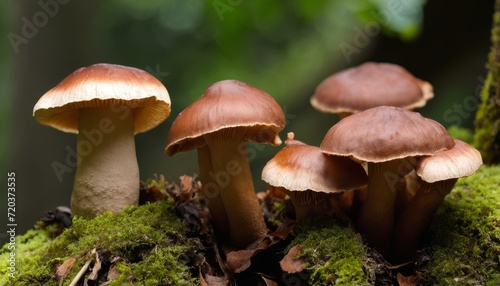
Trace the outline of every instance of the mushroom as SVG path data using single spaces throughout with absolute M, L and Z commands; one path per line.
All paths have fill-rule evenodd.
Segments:
M 403 262 L 411 259 L 415 254 L 419 244 L 418 242 L 428 226 L 436 210 L 442 203 L 446 195 L 450 193 L 459 177 L 467 177 L 472 174 L 479 168 L 482 163 L 482 159 L 480 153 L 473 147 L 462 141 L 455 139 L 455 144 L 452 149 L 438 152 L 432 156 L 423 156 L 417 160 L 416 172 L 422 181 L 420 187 L 417 192 L 398 219 L 395 229 L 394 249 L 395 259 L 396 262 Z
M 428 100 L 433 97 L 432 85 L 415 77 L 402 67 L 394 64 L 368 62 L 359 66 L 346 69 L 336 73 L 328 77 L 319 84 L 310 100 L 312 106 L 319 111 L 327 113 L 338 113 L 341 118 L 371 108 L 379 106 L 395 106 L 410 110 L 424 106 Z
M 395 107 L 382 106 L 366 110 L 344 118 L 327 132 L 320 146 L 321 152 L 329 155 L 348 156 L 356 160 L 368 162 L 368 191 L 365 203 L 361 208 L 357 222 L 358 230 L 365 235 L 369 243 L 383 255 L 388 256 L 390 249 L 390 240 L 392 236 L 394 215 L 394 204 L 396 196 L 396 185 L 402 177 L 412 170 L 417 156 L 432 155 L 439 151 L 450 149 L 455 144 L 453 138 L 449 136 L 444 127 L 436 121 L 425 118 L 418 113 Z
M 199 163 L 204 195 L 208 200 L 208 206 L 213 218 L 216 228 L 228 234 L 229 244 L 239 248 L 244 248 L 256 240 L 264 236 L 267 231 L 260 206 L 255 194 L 249 163 L 246 151 L 245 142 L 269 143 L 276 146 L 282 143 L 277 133 L 285 126 L 285 118 L 282 109 L 270 95 L 261 90 L 239 81 L 233 80 L 223 80 L 215 83 L 208 88 L 201 98 L 190 105 L 178 115 L 171 127 L 167 139 L 166 154 L 171 156 L 178 152 L 195 149 L 204 150 L 204 155 L 199 157 L 203 162 Z M 222 206 L 226 212 L 219 210 Z
M 327 113 L 338 113 L 341 119 L 358 112 L 378 106 L 394 106 L 410 110 L 424 106 L 433 96 L 433 89 L 431 83 L 418 79 L 401 66 L 389 63 L 366 62 L 356 67 L 349 68 L 336 73 L 327 78 L 320 83 L 311 99 L 311 105 L 319 111 Z M 397 191 L 398 210 L 404 206 L 414 194 L 412 187 L 415 183 L 415 175 L 413 170 L 403 178 L 396 187 Z M 367 168 L 366 164 L 362 165 Z
M 362 166 L 346 157 L 333 156 L 325 155 L 319 151 L 319 147 L 308 145 L 300 141 L 294 140 L 294 133 L 289 133 L 288 138 L 285 142 L 286 146 L 275 155 L 264 167 L 262 173 L 262 179 L 274 187 L 278 188 L 290 196 L 295 209 L 297 221 L 310 216 L 319 215 L 331 216 L 336 213 L 342 217 L 349 212 L 350 203 L 344 206 L 342 195 L 347 192 L 357 189 L 367 184 L 368 178 Z
M 71 208 L 74 215 L 91 218 L 105 211 L 117 212 L 127 205 L 137 206 L 139 196 L 139 171 L 135 148 L 134 135 L 148 130 L 160 124 L 170 113 L 170 100 L 168 92 L 161 82 L 145 71 L 129 67 L 110 64 L 95 64 L 75 71 L 43 95 L 34 107 L 33 113 L 36 120 L 41 123 L 69 133 L 77 133 L 77 167 L 71 200 Z

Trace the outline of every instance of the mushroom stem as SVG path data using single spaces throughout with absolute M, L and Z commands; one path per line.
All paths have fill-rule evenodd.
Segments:
M 447 180 L 430 183 L 423 181 L 419 189 L 415 195 L 411 200 L 399 218 L 395 228 L 393 249 L 395 262 L 405 262 L 411 260 L 415 254 L 419 246 L 419 240 L 429 225 L 436 210 L 442 203 L 446 195 L 450 193 L 458 179 L 449 179 Z
M 210 149 L 214 174 L 211 174 L 217 182 L 220 189 L 220 194 L 227 214 L 229 225 L 229 240 L 230 244 L 238 248 L 244 248 L 265 235 L 267 231 L 261 209 L 255 193 L 249 164 L 246 152 L 245 143 L 241 140 L 230 139 L 218 140 L 210 140 L 210 138 L 206 138 Z
M 409 182 L 407 178 L 410 174 L 415 172 L 412 172 L 402 178 L 397 184 L 396 182 L 396 198 L 394 206 L 394 217 L 396 221 L 398 217 L 399 217 L 406 207 L 409 202 L 415 194 L 417 189 L 413 190 L 412 191 L 412 186 L 409 185 Z
M 91 218 L 106 211 L 115 212 L 122 210 L 126 205 L 138 206 L 139 190 L 139 170 L 136 156 L 132 118 L 130 110 L 112 111 L 108 108 L 84 108 L 79 111 L 79 133 L 77 139 L 77 169 L 74 180 L 73 192 L 71 199 L 71 207 L 73 214 L 87 218 Z
M 329 217 L 336 216 L 340 218 L 345 218 L 345 213 L 341 206 L 342 202 L 341 196 L 344 194 L 336 193 L 331 193 L 317 192 L 310 190 L 300 192 L 294 191 L 287 191 L 287 193 L 290 197 L 295 210 L 297 222 L 313 216 L 324 216 Z
M 209 147 L 205 145 L 202 147 L 198 148 L 198 161 L 200 176 L 200 180 L 202 184 L 202 196 L 206 199 L 208 208 L 210 212 L 216 230 L 223 240 L 229 239 L 229 224 L 227 214 L 221 197 L 219 188 L 215 179 L 209 175 L 214 172 L 212 164 L 212 160 Z
M 348 210 L 348 214 L 351 218 L 352 221 L 357 222 L 361 208 L 366 200 L 368 190 L 367 185 L 366 185 L 352 191 L 352 199 L 350 207 Z
M 297 221 L 300 221 L 308 217 L 326 215 L 327 207 L 329 203 L 329 198 L 323 193 L 317 193 L 310 190 L 299 192 L 288 192 L 295 210 L 295 213 Z
M 397 193 L 396 185 L 400 180 L 408 171 L 406 167 L 408 163 L 413 164 L 406 159 L 397 159 L 395 160 L 378 163 L 368 163 L 368 172 L 369 178 L 368 187 L 368 191 L 365 203 L 361 208 L 357 223 L 359 232 L 366 236 L 368 243 L 374 247 L 377 251 L 387 258 L 390 252 L 394 223 L 394 205 Z

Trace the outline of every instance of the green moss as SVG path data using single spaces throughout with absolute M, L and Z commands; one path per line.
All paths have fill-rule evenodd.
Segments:
M 289 247 L 299 244 L 303 250 L 300 257 L 306 261 L 307 265 L 312 271 L 308 281 L 308 285 L 361 285 L 372 284 L 375 278 L 374 270 L 375 268 L 375 262 L 367 257 L 367 248 L 361 243 L 360 238 L 351 228 L 340 225 L 335 219 L 315 218 L 303 221 L 293 232 L 296 236 L 291 243 Z
M 484 162 L 488 164 L 500 163 L 500 93 L 498 87 L 500 83 L 500 62 L 498 54 L 500 50 L 500 0 L 495 2 L 495 10 L 493 14 L 493 22 L 491 32 L 491 47 L 487 64 L 489 71 L 480 95 L 481 99 L 481 103 L 478 107 L 475 119 L 475 126 L 474 145 L 482 154 Z
M 482 166 L 474 175 L 459 180 L 454 189 L 437 212 L 430 231 L 430 245 L 423 254 L 429 253 L 430 260 L 424 263 L 419 262 L 420 267 L 415 271 L 421 285 L 500 285 L 500 166 Z M 293 232 L 296 236 L 288 248 L 300 244 L 303 250 L 302 257 L 311 273 L 307 278 L 309 285 L 353 285 L 376 284 L 384 266 L 371 259 L 372 252 L 361 243 L 357 234 L 351 229 L 338 224 L 335 220 L 316 219 L 316 221 L 308 220 L 300 224 Z
M 113 258 L 121 258 L 115 264 L 117 278 L 108 285 L 194 285 L 198 283 L 195 269 L 189 268 L 197 251 L 201 248 L 199 240 L 186 237 L 186 228 L 173 212 L 173 202 L 165 201 L 145 205 L 138 208 L 128 208 L 116 215 L 106 214 L 91 220 L 76 218 L 72 226 L 55 239 L 50 239 L 51 229 L 35 229 L 16 237 L 16 268 L 15 279 L 9 279 L 8 259 L 10 255 L 9 245 L 4 245 L 0 250 L 0 285 L 59 285 L 54 275 L 56 267 L 71 257 L 77 259 L 64 283 L 68 284 L 88 258 L 87 253 L 95 248 Z M 482 166 L 473 176 L 459 180 L 455 188 L 438 211 L 432 225 L 430 235 L 429 257 L 416 271 L 420 285 L 500 285 L 500 166 Z M 334 219 L 314 218 L 302 222 L 294 229 L 288 249 L 300 243 L 302 250 L 301 257 L 306 263 L 307 269 L 293 276 L 283 276 L 286 281 L 303 283 L 307 281 L 307 285 L 379 285 L 382 280 L 394 282 L 395 269 L 392 274 L 375 254 L 361 242 L 360 237 L 352 228 L 345 226 Z M 279 204 L 272 206 L 278 211 L 283 211 Z
M 286 207 L 285 203 L 276 201 L 278 202 L 274 202 L 272 206 L 272 214 L 270 218 L 269 216 L 268 222 L 272 225 L 276 227 L 280 227 L 278 226 L 282 223 L 281 218 L 281 216 L 286 209 Z
M 13 276 L 16 277 L 21 273 L 26 273 L 24 272 L 32 273 L 32 276 L 39 277 L 44 280 L 50 278 L 50 268 L 46 265 L 38 265 L 37 257 L 47 248 L 49 240 L 49 233 L 45 230 L 28 230 L 25 234 L 16 236 L 15 250 L 12 249 L 12 245 L 6 244 L 0 249 L 0 285 L 9 285 L 10 282 L 15 280 L 9 277 L 10 271 L 9 267 L 11 262 L 8 261 L 12 252 L 15 253 L 15 272 Z
M 188 269 L 177 261 L 182 261 L 186 262 L 190 260 L 189 256 L 183 257 L 185 252 L 187 256 L 191 250 L 186 248 L 186 246 L 174 246 L 167 248 L 163 248 L 155 250 L 155 255 L 151 255 L 147 257 L 142 261 L 134 265 L 134 278 L 138 281 L 144 281 L 144 285 L 193 285 L 191 279 L 187 279 L 191 274 Z
M 496 102 L 499 96 L 493 93 L 496 89 L 492 82 L 493 78 L 491 71 L 488 75 L 481 93 L 481 102 L 476 113 L 475 125 L 476 129 L 475 131 L 473 145 L 480 151 L 485 163 L 497 163 L 500 158 L 500 149 L 498 140 L 500 125 L 500 107 Z M 500 81 L 500 74 L 498 77 L 498 81 Z
M 19 247 L 16 251 L 18 255 L 17 274 L 15 280 L 8 280 L 8 274 L 5 267 L 0 268 L 0 285 L 31 285 L 35 284 L 52 285 L 58 285 L 57 280 L 53 277 L 54 269 L 60 264 L 66 260 L 73 257 L 77 258 L 67 279 L 72 279 L 83 265 L 90 250 L 96 248 L 112 257 L 120 257 L 123 261 L 118 268 L 121 282 L 115 285 L 121 285 L 132 276 L 134 285 L 193 285 L 197 282 L 192 277 L 187 264 L 194 256 L 200 244 L 198 240 L 187 238 L 185 228 L 181 221 L 174 215 L 172 202 L 165 201 L 145 205 L 138 208 L 130 207 L 115 215 L 107 213 L 90 220 L 75 218 L 72 227 L 66 230 L 54 240 L 49 240 L 47 231 L 38 229 L 30 231 L 24 235 L 18 237 Z M 0 262 L 4 263 L 9 254 L 8 250 L 5 245 L 0 252 Z
M 483 165 L 473 176 L 459 180 L 453 192 L 448 196 L 438 212 L 431 228 L 432 237 L 431 252 L 431 260 L 425 269 L 427 273 L 425 279 L 426 284 L 447 285 L 451 284 L 460 285 L 500 285 L 500 166 L 489 167 Z

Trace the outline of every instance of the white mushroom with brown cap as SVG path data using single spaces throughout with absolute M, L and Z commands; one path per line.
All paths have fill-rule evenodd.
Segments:
M 204 195 L 208 200 L 208 205 L 216 226 L 222 234 L 227 234 L 230 244 L 239 248 L 244 248 L 266 234 L 267 230 L 255 192 L 245 146 L 245 142 L 267 143 L 274 145 L 282 144 L 278 134 L 285 124 L 285 118 L 282 109 L 270 95 L 259 89 L 242 82 L 234 80 L 224 80 L 212 84 L 199 99 L 190 105 L 178 115 L 171 127 L 167 139 L 166 154 L 172 156 L 178 152 L 198 149 L 198 160 Z
M 344 118 L 327 132 L 320 146 L 321 152 L 331 155 L 352 157 L 352 159 L 368 163 L 368 191 L 366 200 L 361 209 L 357 223 L 358 230 L 367 237 L 368 242 L 384 255 L 389 255 L 394 221 L 394 206 L 396 195 L 396 184 L 405 175 L 413 169 L 417 156 L 433 155 L 437 152 L 452 148 L 455 144 L 453 138 L 449 136 L 445 128 L 436 121 L 425 118 L 418 113 L 395 107 L 382 106 L 366 110 Z
M 270 186 L 278 188 L 290 196 L 295 209 L 297 221 L 310 216 L 319 215 L 330 216 L 336 214 L 342 216 L 346 215 L 350 206 L 350 201 L 344 203 L 342 195 L 366 185 L 368 180 L 367 176 L 362 166 L 348 158 L 344 157 L 326 155 L 320 152 L 318 147 L 309 145 L 294 139 L 293 133 L 289 133 L 288 138 L 285 142 L 286 146 L 277 153 L 264 167 L 262 173 L 262 179 L 267 182 Z
M 428 226 L 436 210 L 442 203 L 446 195 L 450 193 L 459 178 L 472 175 L 482 164 L 482 159 L 479 151 L 465 142 L 455 139 L 455 145 L 451 149 L 438 152 L 432 156 L 424 156 L 418 159 L 415 170 L 421 180 L 420 187 L 399 218 L 395 227 L 394 252 L 396 262 L 404 262 L 411 259 L 415 254 L 419 244 L 418 242 Z
M 379 106 L 393 106 L 411 110 L 425 105 L 427 101 L 433 97 L 433 92 L 432 85 L 425 81 L 418 79 L 401 66 L 389 63 L 383 63 L 367 62 L 358 66 L 349 68 L 338 72 L 328 77 L 319 84 L 310 100 L 312 106 L 319 111 L 327 113 L 337 113 L 342 118 L 360 111 Z
M 71 208 L 74 215 L 91 218 L 105 211 L 117 212 L 127 205 L 137 206 L 139 195 L 139 170 L 136 155 L 134 135 L 148 130 L 156 126 L 170 115 L 170 100 L 168 92 L 161 82 L 145 71 L 129 67 L 110 64 L 95 64 L 75 71 L 42 96 L 36 104 L 33 111 L 35 119 L 42 124 L 50 126 L 65 132 L 77 133 L 77 167 L 71 200 Z

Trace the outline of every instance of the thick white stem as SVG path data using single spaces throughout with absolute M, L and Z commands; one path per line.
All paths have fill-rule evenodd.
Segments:
M 78 163 L 71 201 L 71 206 L 73 214 L 87 218 L 91 218 L 106 211 L 118 212 L 128 205 L 137 206 L 139 196 L 139 170 L 136 155 L 134 138 L 132 117 L 130 112 L 117 112 L 104 108 L 80 109 L 79 122 L 79 132 L 77 140 L 77 147 Z

